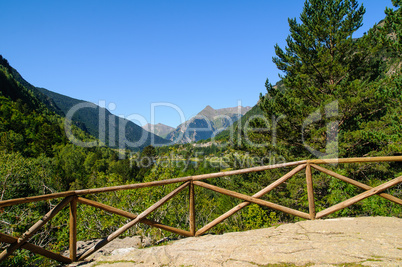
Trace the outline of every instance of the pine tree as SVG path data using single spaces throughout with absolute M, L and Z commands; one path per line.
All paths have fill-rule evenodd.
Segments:
M 401 58 L 402 50 L 402 12 L 400 7 L 402 6 L 402 0 L 391 0 L 396 10 L 388 7 L 385 11 L 386 15 L 387 15 L 384 21 L 384 27 L 380 29 L 382 40 L 382 44 L 387 46 L 390 50 L 392 56 L 396 57 Z
M 362 20 L 365 9 L 354 0 L 306 0 L 303 11 L 300 16 L 301 24 L 295 19 L 289 19 L 290 34 L 287 39 L 287 47 L 283 50 L 277 44 L 275 48 L 276 56 L 272 60 L 284 74 L 282 78 L 285 88 L 274 87 L 267 81 L 267 94 L 260 97 L 260 106 L 267 118 L 284 116 L 276 126 L 274 138 L 278 139 L 275 150 L 284 155 L 288 155 L 289 161 L 292 157 L 303 158 L 307 157 L 362 156 L 378 152 L 388 142 L 381 132 L 377 139 L 370 138 L 369 127 L 383 119 L 390 110 L 390 106 L 401 102 L 393 92 L 389 97 L 384 97 L 384 90 L 388 92 L 385 69 L 389 65 L 383 53 L 385 45 L 378 47 L 378 31 L 373 30 L 359 39 L 354 39 L 353 34 L 362 24 Z M 384 25 L 392 25 L 393 37 L 389 39 L 394 49 L 398 49 L 398 29 L 396 21 L 400 21 L 400 10 L 387 10 L 386 22 L 390 20 L 394 22 Z M 383 54 L 373 54 L 374 50 Z
M 362 26 L 362 22 L 365 11 L 363 5 L 359 6 L 356 0 L 309 0 L 305 2 L 303 11 L 300 16 L 301 23 L 299 24 L 295 18 L 288 20 L 290 29 L 290 34 L 287 39 L 287 46 L 284 51 L 276 44 L 275 51 L 277 57 L 272 58 L 277 67 L 285 73 L 284 80 L 285 86 L 290 89 L 297 88 L 294 92 L 298 95 L 311 94 L 325 94 L 332 93 L 335 86 L 339 84 L 347 77 L 351 67 L 350 63 L 354 50 L 354 41 L 352 36 L 355 31 Z
M 266 83 L 268 94 L 261 97 L 260 106 L 268 116 L 276 118 L 286 116 L 276 126 L 275 132 L 279 141 L 276 148 L 287 152 L 294 155 L 311 156 L 306 147 L 317 152 L 315 157 L 321 156 L 330 148 L 329 139 L 335 142 L 339 125 L 332 122 L 337 119 L 341 121 L 348 118 L 338 118 L 338 106 L 347 106 L 345 99 L 349 89 L 347 85 L 357 77 L 350 77 L 356 61 L 358 42 L 352 38 L 354 32 L 361 26 L 365 9 L 354 0 L 307 0 L 300 16 L 301 24 L 294 18 L 289 20 L 290 33 L 285 50 L 276 45 L 275 50 L 276 56 L 272 60 L 284 74 L 282 80 L 286 89 L 281 89 Z M 334 146 L 329 154 L 336 156 L 337 150 Z

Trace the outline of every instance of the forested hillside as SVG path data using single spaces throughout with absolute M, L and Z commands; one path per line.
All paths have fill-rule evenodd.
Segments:
M 266 80 L 266 94 L 261 95 L 259 103 L 231 127 L 233 132 L 225 131 L 215 138 L 195 144 L 180 144 L 158 147 L 148 146 L 136 154 L 126 150 L 116 150 L 103 146 L 85 148 L 71 144 L 65 130 L 65 112 L 56 99 L 44 91 L 37 93 L 18 77 L 4 58 L 0 57 L 0 172 L 1 200 L 75 189 L 100 187 L 152 181 L 261 165 L 315 158 L 384 156 L 402 155 L 402 17 L 399 0 L 393 0 L 394 9 L 387 9 L 385 19 L 357 40 L 352 36 L 361 25 L 365 10 L 357 1 L 307 0 L 299 19 L 289 19 L 290 33 L 285 47 L 275 46 L 276 55 L 272 62 L 282 71 L 282 80 L 275 86 Z M 246 230 L 300 220 L 292 216 L 255 205 L 249 205 L 211 230 L 212 233 Z M 176 185 L 98 194 L 89 198 L 136 214 L 140 213 L 170 192 Z M 1 208 L 0 232 L 15 236 L 19 236 L 56 204 L 57 200 Z M 379 163 L 326 165 L 331 170 L 371 186 L 375 186 L 402 174 L 402 163 Z M 79 204 L 78 215 L 78 240 L 105 237 L 129 220 Z M 318 172 L 313 172 L 317 212 L 364 191 Z M 290 168 L 207 180 L 209 183 L 245 194 L 252 195 L 288 172 Z M 196 186 L 197 229 L 242 202 L 235 199 Z M 305 174 L 297 174 L 262 199 L 303 211 L 308 213 L 308 203 Z M 64 251 L 68 246 L 68 211 L 66 208 L 30 241 L 55 251 Z M 183 191 L 147 218 L 181 229 L 188 229 L 188 191 Z M 329 216 L 402 216 L 402 206 L 375 196 Z M 53 263 L 22 250 L 13 254 L 5 263 L 10 266 L 37 265 L 49 265 Z M 141 224 L 130 229 L 124 234 L 148 236 L 155 241 L 166 237 L 177 238 L 173 234 Z M 84 141 L 97 141 L 93 136 L 73 125 L 73 135 Z M 402 197 L 401 184 L 385 191 L 397 197 Z

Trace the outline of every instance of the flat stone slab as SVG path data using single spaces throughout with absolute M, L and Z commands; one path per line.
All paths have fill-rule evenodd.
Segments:
M 96 255 L 89 258 L 87 262 L 76 263 L 70 266 L 82 266 L 86 267 L 95 266 L 113 267 L 122 266 L 244 266 L 264 266 L 272 264 L 280 264 L 318 266 L 338 266 L 344 264 L 355 264 L 359 266 L 402 266 L 402 219 L 391 217 L 361 217 L 357 218 L 346 218 L 306 221 L 251 231 L 227 233 L 222 235 L 209 235 L 181 239 L 166 245 L 139 249 L 132 246 L 128 249 L 114 250 L 110 256 Z

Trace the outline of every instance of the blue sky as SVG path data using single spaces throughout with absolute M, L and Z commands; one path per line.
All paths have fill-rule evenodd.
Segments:
M 299 17 L 305 1 L 297 0 L 278 1 L 268 0 L 239 1 L 185 0 L 114 1 L 94 0 L 70 1 L 18 1 L 0 0 L 0 21 L 1 29 L 0 52 L 25 79 L 34 85 L 76 98 L 96 103 L 103 100 L 114 114 L 127 117 L 134 114 L 142 116 L 147 122 L 151 122 L 151 103 L 166 102 L 178 107 L 187 119 L 199 112 L 208 104 L 217 109 L 237 106 L 239 102 L 244 106 L 256 105 L 260 93 L 265 91 L 264 83 L 267 77 L 273 83 L 278 82 L 278 71 L 272 61 L 276 42 L 283 48 L 289 32 L 287 18 Z M 391 0 L 358 1 L 366 7 L 363 27 L 354 35 L 358 38 L 374 24 L 385 17 L 384 8 L 391 5 Z M 170 106 L 157 106 L 153 122 L 166 124 L 175 127 L 180 123 L 179 113 Z

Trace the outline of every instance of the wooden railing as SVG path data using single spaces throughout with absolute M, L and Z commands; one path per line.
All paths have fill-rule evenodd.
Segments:
M 320 166 L 322 164 L 345 163 L 390 162 L 402 161 L 402 155 L 393 157 L 356 158 L 336 159 L 324 159 L 308 160 L 236 170 L 209 174 L 200 175 L 143 183 L 101 188 L 79 190 L 15 199 L 0 201 L 0 208 L 20 204 L 59 198 L 63 198 L 61 202 L 18 238 L 0 233 L 0 242 L 11 244 L 5 250 L 0 253 L 0 262 L 4 260 L 17 249 L 22 248 L 60 262 L 69 263 L 84 259 L 110 242 L 127 230 L 140 222 L 155 227 L 184 236 L 199 236 L 243 208 L 253 203 L 283 212 L 306 219 L 319 219 L 371 196 L 378 195 L 402 206 L 402 199 L 381 192 L 402 182 L 402 176 L 395 178 L 376 187 L 372 187 L 339 174 Z M 114 232 L 80 255 L 77 255 L 77 203 L 88 205 L 131 219 L 131 221 Z M 141 213 L 137 215 L 108 205 L 84 198 L 81 196 L 115 191 L 167 185 L 167 184 L 182 183 L 178 187 Z M 316 213 L 313 187 L 312 168 L 358 187 L 366 191 L 349 199 Z M 249 196 L 203 182 L 200 180 L 243 174 L 293 166 L 295 168 L 277 180 L 253 195 Z M 33 235 L 68 204 L 70 209 L 70 226 L 69 246 L 70 256 L 66 257 L 28 242 Z M 224 194 L 244 201 L 201 228 L 197 230 L 195 222 L 195 185 Z M 305 169 L 309 209 L 309 213 L 303 212 L 261 199 L 260 198 L 299 172 Z M 189 188 L 189 231 L 184 230 L 162 224 L 145 218 L 150 214 L 185 188 Z

